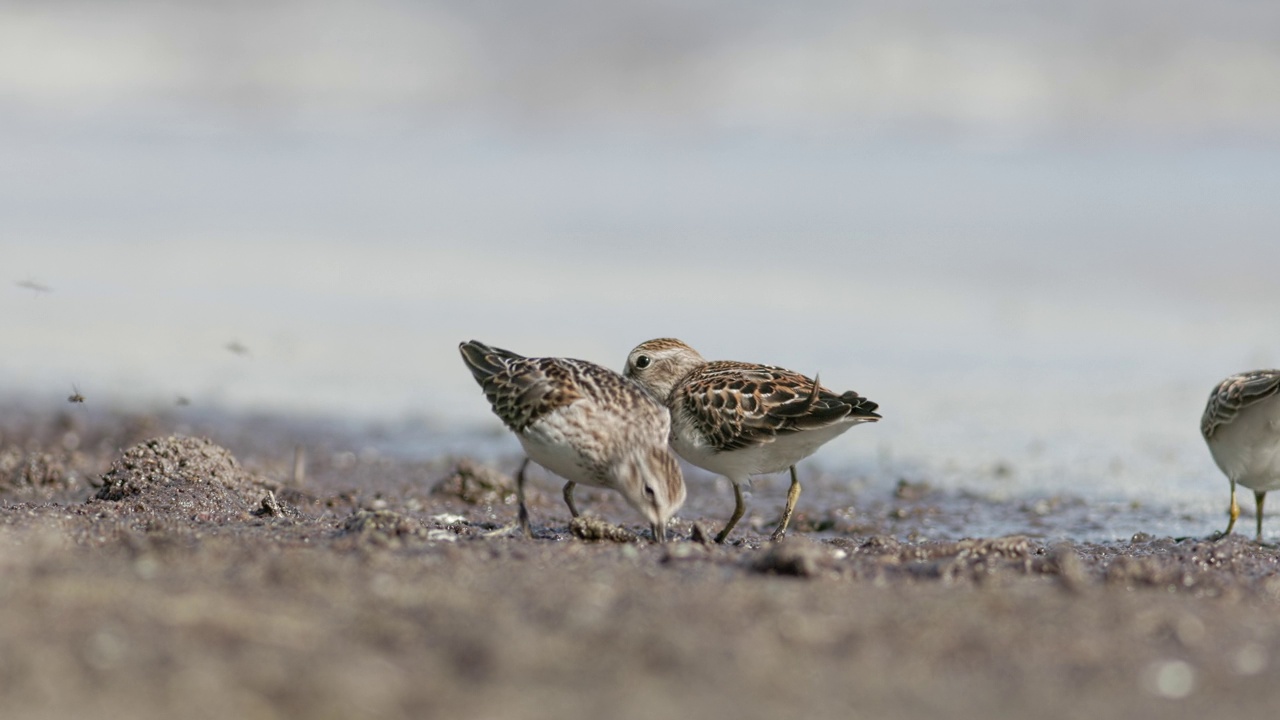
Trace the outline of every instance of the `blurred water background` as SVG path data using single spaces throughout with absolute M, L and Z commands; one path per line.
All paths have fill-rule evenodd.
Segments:
M 1280 4 L 1247 1 L 1087 0 L 1072 3 L 826 2 L 430 2 L 103 2 L 2 0 L 0 17 L 0 395 L 63 408 L 74 384 L 95 408 L 171 407 L 180 396 L 200 408 L 417 423 L 399 450 L 436 453 L 471 437 L 489 437 L 495 453 L 515 452 L 457 357 L 457 342 L 473 337 L 523 353 L 579 356 L 620 369 L 630 347 L 650 337 L 679 336 L 711 358 L 753 360 L 792 367 L 877 400 L 886 419 L 831 442 L 816 461 L 880 490 L 902 477 L 992 498 L 1070 495 L 1103 506 L 1148 508 L 1136 530 L 1205 532 L 1225 515 L 1227 486 L 1200 439 L 1197 421 L 1210 387 L 1230 372 L 1280 364 Z

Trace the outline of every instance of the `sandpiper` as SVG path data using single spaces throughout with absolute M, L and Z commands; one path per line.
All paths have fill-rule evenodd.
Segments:
M 686 499 L 680 466 L 668 446 L 671 420 L 666 409 L 649 397 L 641 387 L 605 367 L 581 360 L 549 357 L 526 357 L 472 340 L 459 344 L 462 357 L 492 406 L 493 411 L 517 437 L 528 456 L 516 474 L 520 524 L 526 535 L 532 536 L 524 496 L 524 473 L 530 459 L 568 480 L 562 492 L 574 518 L 579 515 L 572 496 L 576 482 L 616 490 L 650 522 L 656 542 L 666 542 L 668 521 Z
M 1250 371 L 1230 376 L 1218 384 L 1211 393 L 1201 420 L 1201 429 L 1215 462 L 1230 481 L 1231 495 L 1228 526 L 1223 533 L 1224 537 L 1232 532 L 1240 512 L 1236 497 L 1237 483 L 1254 490 L 1256 505 L 1257 541 L 1262 542 L 1263 510 L 1265 494 L 1280 487 L 1280 369 Z
M 715 541 L 723 543 L 745 512 L 741 486 L 753 475 L 790 470 L 791 482 L 783 514 L 770 539 L 777 541 L 784 537 L 801 489 L 794 465 L 854 425 L 878 420 L 877 404 L 851 391 L 839 395 L 821 386 L 818 379 L 775 366 L 729 361 L 709 362 L 681 340 L 666 338 L 644 342 L 629 353 L 625 372 L 665 404 L 671 412 L 672 446 L 681 457 L 697 466 L 725 476 L 731 481 L 735 494 L 735 511 Z

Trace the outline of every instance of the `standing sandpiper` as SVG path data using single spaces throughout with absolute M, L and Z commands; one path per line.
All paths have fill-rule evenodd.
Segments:
M 851 391 L 839 395 L 819 385 L 819 381 L 780 367 L 729 361 L 708 362 L 684 342 L 670 338 L 650 340 L 637 346 L 628 356 L 625 372 L 667 405 L 671 413 L 672 446 L 679 455 L 692 464 L 727 477 L 733 485 L 736 505 L 733 515 L 715 540 L 722 544 L 745 512 L 741 486 L 753 475 L 790 469 L 791 484 L 781 519 L 771 537 L 775 541 L 784 537 L 801 489 L 794 465 L 854 425 L 878 420 L 877 404 Z
M 1280 369 L 1250 371 L 1230 376 L 1217 385 L 1211 393 L 1201 420 L 1201 430 L 1216 464 L 1228 477 L 1231 487 L 1229 523 L 1222 536 L 1231 534 L 1240 512 L 1236 499 L 1237 483 L 1254 490 L 1256 505 L 1257 541 L 1262 542 L 1263 510 L 1265 494 L 1280 487 Z

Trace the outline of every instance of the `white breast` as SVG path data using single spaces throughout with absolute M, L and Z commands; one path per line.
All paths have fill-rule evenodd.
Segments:
M 1208 443 L 1212 455 L 1219 468 L 1230 478 L 1250 489 L 1261 491 L 1280 489 L 1280 396 L 1274 396 L 1242 409 L 1232 422 L 1218 428 Z

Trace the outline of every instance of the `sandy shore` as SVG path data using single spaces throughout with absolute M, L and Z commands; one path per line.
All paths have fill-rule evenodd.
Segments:
M 413 462 L 363 455 L 340 434 L 308 435 L 259 419 L 207 429 L 167 417 L 44 415 L 13 409 L 0 426 L 0 691 L 4 718 L 341 717 L 811 717 L 1267 717 L 1280 703 L 1280 584 L 1276 551 L 1238 535 L 1223 541 L 1143 537 L 1112 544 L 1056 543 L 1018 536 L 945 541 L 918 540 L 911 526 L 945 510 L 947 499 L 925 489 L 877 499 L 876 509 L 843 526 L 814 511 L 785 542 L 772 546 L 750 523 L 730 546 L 691 541 L 694 521 L 714 528 L 723 518 L 684 513 L 668 546 L 640 539 L 589 541 L 592 527 L 573 527 L 554 488 L 534 487 L 531 506 L 538 535 L 531 541 L 502 530 L 515 517 L 510 477 L 465 457 Z M 619 499 L 588 492 L 584 506 L 608 518 L 632 522 Z M 294 447 L 308 447 L 305 476 L 293 473 Z

